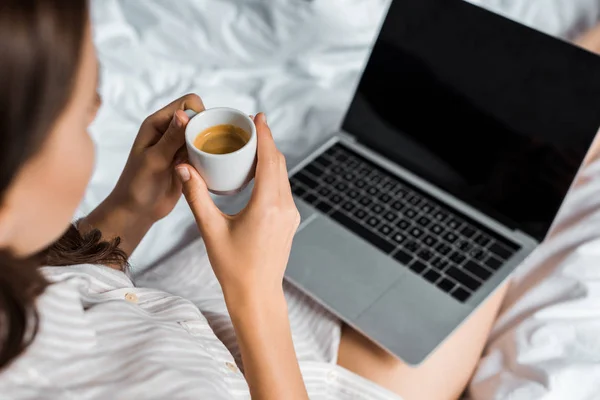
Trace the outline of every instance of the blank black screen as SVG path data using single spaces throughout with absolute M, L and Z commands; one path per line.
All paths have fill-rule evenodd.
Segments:
M 442 188 L 514 228 L 519 228 L 540 240 L 544 237 L 600 125 L 600 57 L 461 0 L 395 0 L 391 5 L 384 23 L 343 124 L 343 129 L 357 137 L 362 142 Z

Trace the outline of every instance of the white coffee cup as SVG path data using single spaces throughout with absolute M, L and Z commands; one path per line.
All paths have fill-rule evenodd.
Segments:
M 186 127 L 185 136 L 189 161 L 199 173 L 212 193 L 220 195 L 234 194 L 244 189 L 254 176 L 256 163 L 257 141 L 255 124 L 247 114 L 235 109 L 222 107 L 205 110 L 197 114 L 191 110 L 185 110 L 186 114 L 191 118 Z M 234 152 L 223 154 L 214 154 L 205 152 L 195 147 L 194 142 L 199 133 L 213 126 L 227 124 L 236 126 L 247 132 L 250 136 L 248 142 L 241 148 Z

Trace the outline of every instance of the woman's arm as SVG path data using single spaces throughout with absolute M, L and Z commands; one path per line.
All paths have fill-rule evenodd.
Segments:
M 189 109 L 199 112 L 205 108 L 198 95 L 190 94 L 175 101 L 151 115 L 142 123 L 126 164 L 117 184 L 109 196 L 94 210 L 78 223 L 78 229 L 84 234 L 94 229 L 100 230 L 104 240 L 110 241 L 116 237 L 120 238 L 119 248 L 129 257 L 153 224 L 170 213 L 181 196 L 181 185 L 174 172 L 175 165 L 185 160 L 185 127 L 190 118 L 182 111 Z
M 293 346 L 286 305 L 282 287 L 284 271 L 288 261 L 293 238 L 300 221 L 300 217 L 292 197 L 284 156 L 276 148 L 264 115 L 260 113 L 255 119 L 257 130 L 257 163 L 254 188 L 248 206 L 235 216 L 223 215 L 214 204 L 200 175 L 189 164 L 177 167 L 183 186 L 183 192 L 195 217 L 205 242 L 210 262 L 217 278 L 220 282 L 240 347 L 245 374 L 253 399 L 306 399 L 307 395 Z
M 305 399 L 306 395 L 293 345 L 286 303 L 282 289 L 273 293 L 251 294 L 232 299 L 226 299 L 244 365 L 245 376 L 250 388 L 253 399 Z

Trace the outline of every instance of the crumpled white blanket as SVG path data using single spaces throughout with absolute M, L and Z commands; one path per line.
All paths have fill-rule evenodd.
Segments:
M 226 105 L 239 108 L 249 113 L 266 111 L 277 142 L 292 164 L 308 149 L 338 127 L 351 97 L 378 26 L 389 0 L 153 0 L 92 0 L 95 41 L 101 64 L 101 92 L 104 102 L 91 131 L 97 147 L 97 168 L 78 213 L 83 216 L 104 198 L 116 182 L 140 123 L 146 116 L 175 98 L 191 91 L 200 94 L 207 107 Z M 483 358 L 471 385 L 470 395 L 477 399 L 586 399 L 600 397 L 600 304 L 597 279 L 600 273 L 595 261 L 600 255 L 600 214 L 593 193 L 600 191 L 600 179 L 573 194 L 564 212 L 565 221 L 576 221 L 587 211 L 585 222 L 567 224 L 517 272 L 504 308 L 505 312 L 494 328 L 487 355 Z M 468 0 L 556 36 L 569 39 L 593 24 L 600 16 L 600 0 Z M 155 225 L 133 255 L 134 274 L 156 263 L 198 235 L 186 204 L 182 200 L 170 216 Z M 585 173 L 591 176 L 600 174 L 600 165 L 596 164 Z M 236 207 L 236 198 L 222 207 Z

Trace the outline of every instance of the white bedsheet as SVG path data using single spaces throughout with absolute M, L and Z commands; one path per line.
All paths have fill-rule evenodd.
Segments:
M 239 108 L 249 113 L 266 111 L 277 142 L 292 163 L 306 150 L 339 126 L 388 0 L 143 0 L 93 0 L 95 37 L 101 64 L 101 92 L 104 102 L 91 131 L 97 146 L 97 168 L 78 214 L 84 215 L 105 197 L 116 182 L 140 123 L 146 116 L 175 98 L 189 92 L 199 93 L 207 107 L 226 105 Z M 490 356 L 485 359 L 474 380 L 473 396 L 477 398 L 544 399 L 593 398 L 592 392 L 599 389 L 600 349 L 600 321 L 593 307 L 600 304 L 586 284 L 593 285 L 597 274 L 591 266 L 579 284 L 565 277 L 563 272 L 547 271 L 546 277 L 531 273 L 535 265 L 519 271 L 518 285 L 514 285 L 507 303 L 508 311 L 494 331 Z M 600 0 L 469 0 L 554 35 L 567 38 L 592 25 L 600 13 Z M 131 258 L 136 272 L 146 268 L 198 235 L 188 209 L 182 200 L 170 216 L 156 224 Z M 572 321 L 574 313 L 591 321 L 580 329 Z M 575 305 L 565 302 L 568 292 L 580 296 Z M 600 251 L 600 243 L 586 246 L 585 251 Z M 566 243 L 577 239 L 575 235 L 561 239 Z M 590 229 L 581 234 L 594 235 L 599 232 Z M 516 295 L 524 291 L 522 281 L 529 288 L 523 296 Z M 511 315 L 524 321 L 517 325 Z M 535 313 L 528 311 L 542 307 L 542 312 Z M 561 302 L 557 307 L 542 306 Z

